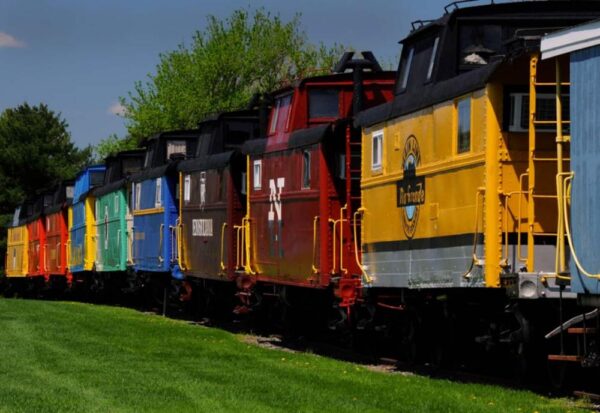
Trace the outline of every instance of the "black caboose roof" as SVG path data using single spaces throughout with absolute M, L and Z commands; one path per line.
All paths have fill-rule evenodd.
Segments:
M 368 126 L 424 108 L 482 88 L 502 64 L 528 52 L 538 50 L 541 36 L 551 32 L 587 21 L 600 18 L 600 2 L 591 0 L 575 1 L 531 1 L 484 5 L 472 7 L 457 8 L 437 19 L 424 24 L 411 32 L 400 42 L 403 46 L 395 89 L 395 97 L 391 102 L 360 112 L 355 123 L 360 126 Z

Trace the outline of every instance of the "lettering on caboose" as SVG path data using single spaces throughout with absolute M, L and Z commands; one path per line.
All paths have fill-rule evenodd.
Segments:
M 281 259 L 284 255 L 283 246 L 281 238 L 282 234 L 282 208 L 281 195 L 282 191 L 285 186 L 285 177 L 279 177 L 276 179 L 269 179 L 270 196 L 269 194 L 270 209 L 268 213 L 269 247 L 270 255 L 275 256 L 276 243 L 278 245 L 277 254 Z
M 397 207 L 402 208 L 402 218 L 403 228 L 408 239 L 413 237 L 416 230 L 421 205 L 425 203 L 425 177 L 416 175 L 416 170 L 420 163 L 420 151 L 417 139 L 414 135 L 410 135 L 406 140 L 403 155 L 403 167 L 404 171 L 403 178 L 397 182 Z
M 192 224 L 192 235 L 196 236 L 213 237 L 213 219 L 193 219 Z

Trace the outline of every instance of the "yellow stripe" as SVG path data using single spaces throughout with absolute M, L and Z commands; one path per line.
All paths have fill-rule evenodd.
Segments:
M 154 214 L 159 214 L 164 212 L 164 208 L 160 207 L 162 208 L 155 208 L 140 210 L 134 211 L 133 214 L 135 216 L 140 216 Z

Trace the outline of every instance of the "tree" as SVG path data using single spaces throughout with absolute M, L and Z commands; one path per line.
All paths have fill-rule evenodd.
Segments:
M 6 241 L 5 225 L 9 222 L 13 211 L 26 197 L 49 187 L 60 180 L 72 177 L 91 160 L 91 147 L 81 150 L 72 143 L 66 121 L 43 104 L 34 107 L 25 103 L 17 107 L 5 110 L 0 116 L 0 181 L 0 224 L 2 229 L 0 233 L 0 253 L 4 258 Z
M 94 148 L 94 160 L 98 162 L 102 162 L 108 156 L 117 154 L 119 152 L 127 150 L 134 149 L 137 147 L 137 141 L 130 136 L 120 139 L 116 134 L 112 134 L 105 139 L 101 140 Z
M 163 130 L 195 127 L 205 114 L 219 111 L 238 109 L 245 106 L 254 93 L 272 91 L 283 81 L 293 79 L 314 68 L 321 68 L 320 73 L 329 71 L 341 54 L 342 47 L 338 45 L 331 47 L 310 44 L 305 33 L 300 27 L 300 19 L 298 14 L 290 22 L 283 22 L 279 16 L 273 16 L 261 8 L 253 12 L 246 10 L 236 10 L 225 21 L 209 15 L 207 29 L 195 33 L 190 47 L 181 44 L 176 50 L 161 55 L 154 75 L 148 75 L 148 82 L 137 82 L 127 98 L 121 98 L 121 104 L 126 108 L 125 115 L 129 134 L 137 140 Z

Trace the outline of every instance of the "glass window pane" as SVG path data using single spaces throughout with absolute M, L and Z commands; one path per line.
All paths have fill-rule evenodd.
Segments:
M 433 47 L 430 59 L 427 76 L 427 80 L 431 79 L 433 69 L 439 41 L 439 37 L 436 37 L 434 41 Z
M 310 179 L 311 157 L 310 152 L 304 150 L 303 155 L 303 178 L 302 187 L 305 188 L 310 188 Z
M 337 118 L 339 115 L 339 94 L 337 89 L 315 89 L 313 90 L 309 90 L 309 118 Z
M 404 64 L 402 67 L 400 75 L 401 83 L 401 89 L 406 89 L 410 71 L 410 70 L 412 63 L 414 53 L 414 49 L 412 47 L 409 51 L 407 58 L 404 62 Z
M 276 132 L 286 131 L 287 127 L 287 124 L 289 113 L 292 94 L 289 94 L 284 96 L 277 99 L 276 100 L 272 113 L 271 122 L 269 130 L 270 135 Z
M 459 153 L 468 152 L 470 149 L 471 125 L 470 110 L 471 112 L 470 97 L 459 101 L 457 106 L 458 114 L 458 145 L 457 152 Z
M 176 154 L 186 155 L 186 141 L 184 140 L 177 140 L 175 141 L 168 141 L 167 144 L 167 149 L 166 160 L 170 159 L 171 155 Z
M 255 160 L 253 166 L 253 185 L 254 189 L 260 189 L 261 187 L 261 161 L 259 160 Z
M 155 207 L 160 207 L 161 205 L 161 178 L 157 178 L 156 181 L 155 203 Z

